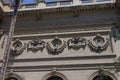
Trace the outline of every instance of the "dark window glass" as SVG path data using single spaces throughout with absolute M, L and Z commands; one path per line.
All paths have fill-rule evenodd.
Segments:
M 93 80 L 114 80 L 112 78 L 106 75 L 100 75 L 96 76 Z
M 58 2 L 65 1 L 67 0 L 45 0 L 45 2 Z
M 89 3 L 93 2 L 93 0 L 82 0 L 82 3 Z
M 96 2 L 100 2 L 107 1 L 112 1 L 110 0 L 96 0 Z
M 62 78 L 57 76 L 54 76 L 47 79 L 48 80 L 64 80 Z
M 57 6 L 57 3 L 46 3 L 46 6 Z
M 36 8 L 36 5 L 27 5 L 24 7 L 29 8 Z
M 13 77 L 9 77 L 4 80 L 19 80 L 17 78 Z
M 68 1 L 64 2 L 61 2 L 60 5 L 71 5 L 73 3 L 69 1 L 67 2 Z

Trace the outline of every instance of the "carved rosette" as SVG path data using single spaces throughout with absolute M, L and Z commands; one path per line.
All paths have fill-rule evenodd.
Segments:
M 86 45 L 86 39 L 82 38 L 81 39 L 78 35 L 77 37 L 75 37 L 71 39 L 69 39 L 67 43 L 68 43 L 68 47 L 71 48 L 75 49 L 84 48 Z
M 99 34 L 98 34 L 90 40 L 89 45 L 92 49 L 99 51 L 102 51 L 106 49 L 108 45 L 108 40 L 104 37 Z
M 37 39 L 33 40 L 32 40 L 28 42 L 28 46 L 26 47 L 30 50 L 35 51 L 41 50 L 42 51 L 43 50 L 45 46 L 45 42 L 41 40 Z
M 21 41 L 18 39 L 16 39 L 16 40 L 12 42 L 11 50 L 11 54 L 16 56 L 21 54 L 24 50 L 25 48 L 25 44 Z
M 47 42 L 47 46 L 46 46 L 49 52 L 50 52 L 55 55 L 56 54 L 58 54 L 63 51 L 66 46 L 65 42 L 66 43 L 67 42 L 63 41 L 57 37 L 56 37 L 51 41 Z

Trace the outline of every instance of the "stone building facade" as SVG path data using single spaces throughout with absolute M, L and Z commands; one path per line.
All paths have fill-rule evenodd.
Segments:
M 10 55 L 9 66 L 6 75 L 6 80 L 12 80 L 10 79 L 17 80 L 120 80 L 120 77 L 115 73 L 114 66 L 114 59 L 120 56 L 120 40 L 119 42 L 120 36 L 120 4 L 119 0 L 59 0 L 55 2 L 46 2 L 41 0 L 37 3 L 29 4 L 21 4 L 18 14 L 17 21 L 13 38 L 13 41 L 11 45 L 11 51 Z M 5 0 L 0 2 L 0 27 L 1 31 L 0 50 L 0 64 L 1 66 L 4 53 L 4 49 L 6 44 L 6 40 L 8 33 L 12 12 L 12 6 Z

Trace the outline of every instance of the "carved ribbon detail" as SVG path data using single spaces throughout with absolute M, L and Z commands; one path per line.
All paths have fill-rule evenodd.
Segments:
M 41 40 L 37 39 L 33 40 L 32 40 L 28 42 L 28 44 L 27 48 L 32 51 L 36 51 L 41 50 L 42 51 L 43 50 L 45 46 L 45 42 Z
M 84 48 L 86 45 L 86 39 L 82 38 L 81 38 L 78 36 L 75 37 L 71 39 L 69 39 L 67 43 L 68 43 L 68 48 L 79 49 L 80 48 Z

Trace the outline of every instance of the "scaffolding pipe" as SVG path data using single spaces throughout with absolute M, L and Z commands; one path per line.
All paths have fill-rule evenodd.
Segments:
M 9 31 L 7 38 L 7 39 L 4 51 L 3 60 L 0 73 L 0 80 L 4 80 L 5 78 L 5 76 L 7 69 L 9 61 L 10 52 L 10 48 L 11 44 L 14 31 L 15 27 L 16 21 L 18 11 L 19 3 L 20 5 L 20 0 L 10 0 L 13 2 L 11 2 L 14 9 L 14 12 L 13 12 L 10 26 Z

